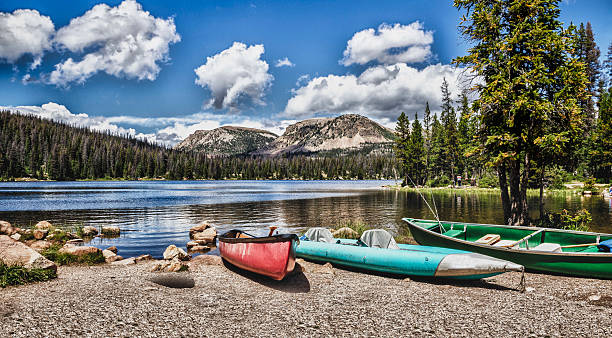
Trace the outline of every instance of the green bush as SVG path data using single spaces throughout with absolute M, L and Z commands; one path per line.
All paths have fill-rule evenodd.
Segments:
M 57 277 L 56 272 L 52 270 L 42 269 L 29 269 L 19 266 L 7 266 L 0 262 L 0 287 L 4 288 L 5 286 L 18 285 L 34 282 L 46 281 Z
M 339 229 L 345 227 L 347 227 L 353 230 L 358 234 L 357 238 L 361 237 L 362 234 L 367 230 L 369 230 L 373 228 L 367 225 L 367 224 L 360 220 L 349 220 L 347 221 L 343 221 L 336 224 L 335 229 Z
M 441 176 L 431 179 L 426 182 L 426 185 L 430 187 L 443 187 L 447 186 L 451 184 L 451 180 L 445 175 L 441 175 Z
M 585 208 L 572 213 L 565 209 L 558 213 L 546 213 L 543 218 L 537 221 L 535 225 L 542 227 L 556 228 L 565 230 L 584 231 L 590 231 L 589 225 L 592 220 L 591 214 Z
M 583 191 L 589 191 L 594 192 L 596 191 L 595 182 L 595 178 L 592 177 L 585 180 L 583 188 Z
M 499 179 L 496 177 L 492 175 L 484 175 L 478 182 L 478 187 L 483 188 L 495 188 L 499 186 Z

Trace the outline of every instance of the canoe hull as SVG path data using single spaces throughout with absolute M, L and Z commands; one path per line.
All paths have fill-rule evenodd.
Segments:
M 232 241 L 219 238 L 219 250 L 223 259 L 235 266 L 259 274 L 264 275 L 276 280 L 281 280 L 295 268 L 295 251 L 297 243 L 297 236 L 294 235 L 279 239 L 275 236 L 256 238 L 256 241 L 250 241 L 247 239 L 235 239 Z
M 372 248 L 350 245 L 355 241 L 347 240 L 340 240 L 346 245 L 307 241 L 301 241 L 296 250 L 297 257 L 312 261 L 323 263 L 327 262 L 337 265 L 384 273 L 428 277 L 436 277 L 456 279 L 479 279 L 496 275 L 508 271 L 520 271 L 522 267 L 511 263 L 467 252 L 442 248 L 435 248 L 400 244 L 400 250 Z M 476 268 L 471 263 L 479 259 L 487 260 L 490 264 Z M 457 266 L 458 261 L 469 262 L 467 266 Z
M 407 223 L 414 239 L 421 245 L 442 247 L 473 252 L 513 262 L 524 266 L 528 270 L 567 275 L 608 279 L 612 279 L 612 254 L 606 253 L 593 253 L 585 254 L 541 252 L 497 247 L 472 242 L 456 238 L 445 236 L 417 225 L 415 221 L 419 220 L 404 219 Z

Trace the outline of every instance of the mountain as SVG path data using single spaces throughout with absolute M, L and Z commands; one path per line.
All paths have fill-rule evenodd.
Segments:
M 394 132 L 363 116 L 355 114 L 347 114 L 332 118 L 317 118 L 305 120 L 288 126 L 284 134 L 265 146 L 251 153 L 252 155 L 273 156 L 289 154 L 304 154 L 339 155 L 352 153 L 371 154 L 383 154 L 392 152 L 394 137 Z
M 211 130 L 199 130 L 189 136 L 175 147 L 176 150 L 180 150 L 197 151 L 202 152 L 208 156 L 223 156 L 244 155 L 266 146 L 271 142 L 278 137 L 276 134 L 263 130 L 258 129 L 234 126 L 225 126 Z

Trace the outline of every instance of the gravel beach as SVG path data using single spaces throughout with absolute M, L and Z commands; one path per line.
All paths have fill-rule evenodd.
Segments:
M 473 283 L 442 283 L 429 280 L 396 278 L 360 273 L 301 261 L 302 270 L 283 281 L 277 282 L 221 265 L 194 264 L 189 272 L 174 273 L 195 281 L 194 288 L 171 288 L 153 283 L 152 278 L 165 275 L 149 272 L 153 262 L 124 266 L 103 265 L 59 267 L 57 280 L 23 286 L 0 289 L 0 337 L 85 336 L 396 336 L 402 335 L 419 336 L 605 336 L 612 325 L 612 281 L 596 280 L 526 273 L 527 291 L 523 293 L 516 290 L 520 281 L 520 273 L 508 273 Z

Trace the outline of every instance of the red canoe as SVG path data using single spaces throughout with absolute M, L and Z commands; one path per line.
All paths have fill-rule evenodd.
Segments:
M 221 256 L 228 262 L 242 269 L 264 275 L 276 280 L 281 280 L 294 269 L 295 263 L 295 251 L 298 241 L 297 235 L 293 234 L 285 234 L 262 237 L 256 237 L 245 233 L 239 230 L 231 230 L 220 236 L 218 245 Z

